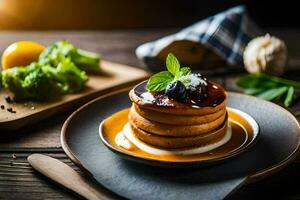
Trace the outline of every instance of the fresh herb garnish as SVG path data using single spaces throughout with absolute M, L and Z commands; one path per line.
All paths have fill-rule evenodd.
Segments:
M 175 77 L 179 77 L 180 75 L 180 66 L 179 62 L 176 57 L 172 54 L 168 54 L 166 61 L 166 66 L 169 72 Z
M 240 88 L 243 88 L 245 93 L 248 94 L 253 95 L 266 100 L 273 101 L 281 101 L 285 107 L 289 107 L 292 103 L 295 90 L 300 88 L 300 82 L 295 81 L 281 78 L 279 77 L 259 73 L 257 74 L 251 74 L 243 77 L 239 79 L 236 83 Z
M 166 59 L 166 66 L 168 71 L 164 71 L 157 73 L 150 77 L 150 78 L 147 83 L 147 90 L 151 92 L 159 92 L 165 90 L 168 84 L 172 82 L 177 80 L 181 81 L 185 84 L 187 84 L 187 80 L 185 78 L 183 81 L 182 77 L 186 76 L 191 74 L 191 71 L 189 67 L 185 67 L 181 68 L 178 60 L 173 54 L 169 53 Z
M 180 69 L 180 77 L 190 75 L 191 73 L 191 69 L 188 67 L 184 67 Z
M 150 91 L 164 91 L 168 84 L 174 80 L 174 76 L 168 71 L 163 71 L 154 75 L 148 80 L 147 85 L 147 89 Z
M 288 89 L 286 97 L 284 101 L 284 104 L 287 108 L 290 104 L 291 105 L 293 98 L 294 92 L 295 90 L 293 86 L 290 86 Z

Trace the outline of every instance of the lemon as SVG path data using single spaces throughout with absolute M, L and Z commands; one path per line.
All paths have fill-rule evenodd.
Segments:
M 34 61 L 36 61 L 41 53 L 45 48 L 44 46 L 36 42 L 32 41 L 20 41 L 12 44 L 6 48 L 2 55 L 2 59 L 1 61 L 3 70 L 13 67 L 20 66 L 24 66 L 29 64 Z

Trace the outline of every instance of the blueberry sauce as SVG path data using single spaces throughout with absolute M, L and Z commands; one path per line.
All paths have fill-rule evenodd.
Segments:
M 215 107 L 223 102 L 226 98 L 226 94 L 224 89 L 218 84 L 211 81 L 207 81 L 207 86 L 203 87 L 199 87 L 196 91 L 194 91 L 190 98 L 188 98 L 183 102 L 179 102 L 172 100 L 170 100 L 164 92 L 158 93 L 151 93 L 146 89 L 146 85 L 147 81 L 145 81 L 135 86 L 134 91 L 137 96 L 143 101 L 143 103 L 155 106 L 168 107 L 196 107 L 194 108 L 201 107 Z

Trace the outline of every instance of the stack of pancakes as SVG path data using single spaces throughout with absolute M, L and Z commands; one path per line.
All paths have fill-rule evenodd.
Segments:
M 171 107 L 163 106 L 159 106 L 147 103 L 139 96 L 135 93 L 134 89 L 130 91 L 129 96 L 133 103 L 129 115 L 129 122 L 133 133 L 137 138 L 146 143 L 157 147 L 166 148 L 186 148 L 190 147 L 203 146 L 217 142 L 223 139 L 225 136 L 227 128 L 227 122 L 226 99 L 221 103 L 213 107 L 195 107 L 187 105 L 183 105 Z

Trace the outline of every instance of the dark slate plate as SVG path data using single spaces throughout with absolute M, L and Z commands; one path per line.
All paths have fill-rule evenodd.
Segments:
M 105 118 L 117 111 L 130 106 L 130 102 L 128 96 L 128 91 L 124 91 L 101 97 L 96 99 L 85 105 L 72 114 L 65 123 L 62 130 L 61 140 L 63 148 L 67 155 L 80 167 L 84 169 L 88 172 L 102 185 L 111 191 L 123 197 L 134 199 L 222 199 L 245 183 L 267 176 L 282 168 L 293 160 L 299 151 L 300 137 L 300 128 L 298 122 L 289 112 L 277 105 L 257 98 L 235 93 L 228 93 L 229 97 L 228 106 L 239 109 L 253 116 L 260 126 L 260 137 L 257 143 L 248 151 L 240 156 L 228 161 L 216 165 L 203 168 L 183 169 L 169 169 L 149 166 L 128 161 L 108 150 L 100 140 L 98 132 L 99 123 Z

